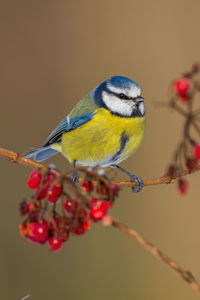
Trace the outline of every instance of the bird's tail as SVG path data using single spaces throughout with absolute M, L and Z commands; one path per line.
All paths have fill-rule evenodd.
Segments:
M 58 154 L 58 151 L 51 148 L 50 145 L 48 146 L 32 150 L 23 156 L 26 158 L 30 158 L 33 157 L 35 161 L 40 162 L 56 154 L 57 152 Z

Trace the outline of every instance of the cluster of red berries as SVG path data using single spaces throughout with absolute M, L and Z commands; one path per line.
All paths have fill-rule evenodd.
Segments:
M 53 251 L 57 251 L 61 249 L 63 245 L 69 238 L 70 234 L 77 236 L 83 234 L 89 230 L 91 222 L 96 222 L 101 221 L 111 207 L 116 196 L 118 196 L 119 189 L 117 185 L 109 185 L 104 182 L 106 181 L 98 180 L 95 188 L 91 180 L 87 176 L 82 183 L 80 193 L 84 193 L 84 197 L 87 197 L 87 203 L 81 203 L 80 199 L 76 198 L 71 195 L 73 192 L 65 191 L 66 187 L 65 182 L 61 176 L 56 176 L 54 172 L 50 171 L 46 174 L 43 175 L 39 170 L 33 170 L 28 179 L 27 184 L 30 189 L 35 191 L 34 195 L 22 201 L 19 206 L 20 214 L 26 219 L 19 225 L 20 234 L 31 242 L 43 245 L 48 243 L 49 248 Z
M 194 111 L 193 106 L 195 101 L 194 96 L 200 92 L 200 82 L 197 77 L 200 73 L 200 63 L 194 64 L 189 72 L 185 72 L 182 77 L 177 79 L 173 81 L 172 88 L 172 95 L 170 99 L 170 106 L 180 113 L 185 117 L 185 121 L 183 133 L 183 139 L 180 144 L 179 144 L 174 156 L 174 162 L 170 166 L 167 172 L 168 175 L 172 177 L 176 177 L 176 173 L 181 170 L 185 168 L 191 171 L 195 169 L 199 163 L 200 159 L 200 145 L 191 135 L 191 127 L 193 126 L 194 130 L 199 134 L 199 110 Z M 185 195 L 189 189 L 189 185 L 188 181 L 184 178 L 179 178 L 177 186 L 180 195 Z M 187 104 L 184 108 L 180 108 L 179 105 L 180 102 Z

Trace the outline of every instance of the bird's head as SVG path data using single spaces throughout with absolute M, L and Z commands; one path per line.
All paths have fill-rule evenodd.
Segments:
M 144 100 L 141 96 L 141 90 L 138 84 L 130 79 L 125 77 L 119 76 L 113 76 L 96 87 L 92 92 L 92 96 L 96 104 L 107 109 L 114 114 L 116 114 L 125 117 L 144 116 L 145 114 L 144 104 Z

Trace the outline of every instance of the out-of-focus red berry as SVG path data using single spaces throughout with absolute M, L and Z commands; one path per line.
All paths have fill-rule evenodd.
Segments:
M 41 242 L 43 243 L 47 241 L 48 237 L 48 226 L 44 224 L 39 224 L 35 223 L 35 225 L 33 227 L 33 237 L 37 242 Z
M 38 220 L 38 224 L 43 224 L 48 227 L 48 221 L 43 217 L 42 217 Z
M 46 174 L 44 179 L 44 183 L 50 183 L 55 179 L 56 175 L 54 173 L 50 172 L 51 173 Z
M 72 225 L 72 233 L 75 235 L 81 235 L 88 231 L 90 228 L 90 221 L 88 219 L 84 218 L 84 220 L 83 218 L 81 222 L 79 225 L 80 219 L 79 221 L 75 220 L 74 221 Z
M 40 172 L 36 170 L 35 170 L 31 172 L 28 179 L 27 184 L 30 189 L 34 189 L 38 188 L 40 184 L 42 179 L 42 175 L 41 172 Z
M 106 214 L 106 212 L 110 209 L 110 205 L 108 201 L 103 200 L 101 201 L 100 201 L 91 205 L 90 213 L 90 217 L 94 222 L 98 222 L 98 221 L 102 220 L 102 219 Z
M 40 219 L 36 221 L 36 220 L 29 223 L 28 222 L 27 229 L 27 233 L 28 239 L 32 242 L 36 243 L 37 242 L 41 244 L 43 244 L 47 241 L 48 237 L 48 231 L 49 233 L 48 227 L 48 223 L 46 219 L 44 218 L 40 218 Z
M 56 203 L 62 191 L 62 187 L 60 183 L 56 183 L 52 185 L 49 189 L 48 194 L 48 198 L 47 198 L 49 202 L 54 203 Z
M 36 221 L 35 223 L 34 221 L 27 224 L 27 230 L 28 236 L 33 236 L 33 229 L 35 225 Z
M 110 208 L 110 203 L 108 201 L 102 200 L 104 201 L 101 201 L 100 205 L 100 209 L 104 211 L 105 211 L 105 214 Z
M 179 178 L 178 181 L 178 190 L 179 194 L 183 196 L 184 195 L 188 192 L 189 186 L 189 185 L 188 181 L 182 178 Z
M 84 231 L 85 232 L 90 230 L 90 221 L 88 219 L 84 219 L 82 225 L 82 227 Z
M 103 220 L 101 219 L 105 216 L 105 212 L 102 210 L 96 205 L 95 205 L 91 207 L 90 214 L 90 219 L 91 217 L 92 221 L 97 222 L 101 220 Z
M 36 199 L 40 201 L 41 200 L 45 199 L 47 195 L 49 189 L 49 185 L 46 186 L 40 190 L 38 192 Z
M 60 236 L 53 236 L 55 237 L 50 237 L 48 242 L 50 249 L 54 252 L 55 252 L 61 249 L 63 245 L 63 238 Z
M 99 201 L 101 200 L 98 198 L 92 198 L 91 201 L 92 204 L 95 204 Z
M 81 186 L 83 191 L 87 193 L 92 192 L 94 188 L 93 183 L 90 181 L 84 181 Z
M 182 97 L 184 97 L 188 95 L 189 90 L 191 86 L 191 81 L 187 78 L 180 78 L 174 81 L 174 89 L 177 94 Z
M 69 213 L 73 213 L 78 209 L 79 205 L 79 203 L 76 199 L 72 198 L 71 199 L 67 199 L 64 203 L 64 207 L 67 212 Z
M 194 157 L 199 160 L 200 160 L 200 145 L 196 145 L 194 149 Z
M 37 243 L 37 241 L 34 237 L 34 232 L 33 234 L 34 227 L 36 223 L 36 222 L 33 221 L 33 222 L 28 223 L 27 226 L 27 234 L 28 240 L 34 243 Z
M 19 225 L 19 229 L 21 236 L 25 238 L 27 235 L 27 225 L 22 223 L 22 224 Z

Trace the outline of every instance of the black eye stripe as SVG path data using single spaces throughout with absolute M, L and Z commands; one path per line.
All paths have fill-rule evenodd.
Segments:
M 140 98 L 144 99 L 140 96 L 134 97 L 129 97 L 122 93 L 116 93 L 111 91 L 107 89 L 106 92 L 109 94 L 114 95 L 120 99 L 121 100 L 135 100 L 139 98 Z
M 119 99 L 124 100 L 122 99 L 126 100 L 130 100 L 131 98 L 122 93 L 118 94 L 116 94 Z

